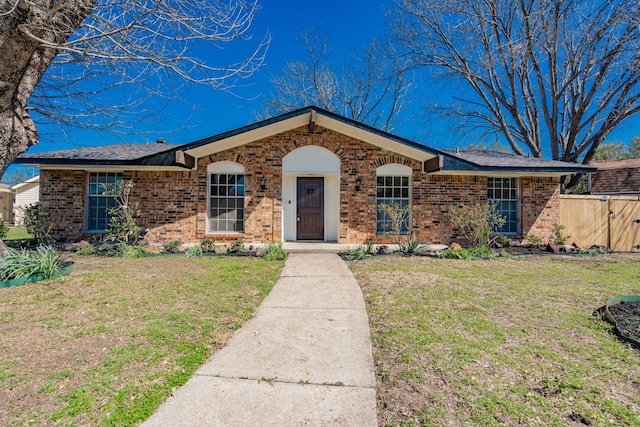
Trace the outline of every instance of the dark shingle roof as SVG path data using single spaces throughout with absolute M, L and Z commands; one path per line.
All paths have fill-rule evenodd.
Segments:
M 188 154 L 190 150 L 211 144 L 295 117 L 311 112 L 325 116 L 385 138 L 396 143 L 436 156 L 441 159 L 433 172 L 449 173 L 462 172 L 494 173 L 499 172 L 522 173 L 530 172 L 560 174 L 583 173 L 592 173 L 598 171 L 594 167 L 571 163 L 534 158 L 496 152 L 477 150 L 449 151 L 437 149 L 402 138 L 319 108 L 310 106 L 234 130 L 183 145 L 153 144 L 120 144 L 40 153 L 22 154 L 15 163 L 28 163 L 70 165 L 118 165 L 141 166 L 170 166 L 189 167 L 183 158 L 188 157 L 193 161 L 193 157 Z
M 443 152 L 462 161 L 481 169 L 487 170 L 498 169 L 507 171 L 512 170 L 535 171 L 558 171 L 570 173 L 586 172 L 596 172 L 596 167 L 580 164 L 522 156 L 514 154 L 482 150 L 444 150 Z
M 174 145 L 155 143 L 153 144 L 117 144 L 102 146 L 88 147 L 76 149 L 62 150 L 38 153 L 29 153 L 20 155 L 19 160 L 24 163 L 30 160 L 42 161 L 43 160 L 50 160 L 65 161 L 65 163 L 81 163 L 86 162 L 113 161 L 129 162 L 153 155 L 179 147 L 179 145 Z

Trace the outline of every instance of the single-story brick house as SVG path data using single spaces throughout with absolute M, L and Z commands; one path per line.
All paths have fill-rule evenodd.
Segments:
M 18 162 L 40 167 L 40 209 L 56 220 L 55 237 L 65 240 L 78 240 L 104 231 L 108 224 L 108 209 L 115 201 L 103 192 L 101 184 L 122 179 L 134 181 L 132 198 L 140 202 L 142 210 L 140 222 L 147 230 L 146 239 L 153 243 L 172 241 L 196 242 L 206 237 L 221 241 L 240 240 L 247 242 L 320 241 L 348 244 L 383 241 L 388 219 L 378 208 L 381 202 L 394 201 L 403 206 L 412 205 L 413 229 L 423 242 L 446 243 L 458 237 L 450 218 L 450 207 L 493 200 L 499 203 L 499 209 L 508 219 L 502 233 L 515 236 L 536 235 L 546 241 L 552 234 L 552 225 L 560 221 L 560 176 L 577 172 L 594 173 L 594 167 L 486 151 L 447 151 L 431 148 L 314 107 L 307 107 L 241 128 L 183 145 L 153 144 L 123 144 L 21 155 Z
M 590 175 L 589 187 L 592 194 L 607 194 L 611 195 L 616 194 L 640 194 L 640 158 L 631 158 L 633 159 L 615 160 L 596 162 L 591 163 L 592 166 L 597 168 L 597 173 Z

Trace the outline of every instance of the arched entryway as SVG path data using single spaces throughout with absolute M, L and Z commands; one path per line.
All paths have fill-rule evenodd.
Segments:
M 338 241 L 339 231 L 340 175 L 340 159 L 332 152 L 322 147 L 314 146 L 306 146 L 294 150 L 283 158 L 283 228 L 283 240 L 288 241 L 312 240 L 329 241 Z

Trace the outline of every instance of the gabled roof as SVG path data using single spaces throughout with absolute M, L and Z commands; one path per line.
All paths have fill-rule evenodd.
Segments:
M 24 187 L 33 187 L 37 185 L 39 185 L 40 177 L 39 175 L 38 175 L 24 181 L 11 186 L 11 189 L 17 192 L 26 190 L 29 189 Z
M 198 158 L 231 149 L 307 125 L 311 132 L 317 126 L 334 131 L 361 141 L 422 162 L 424 173 L 445 174 L 481 174 L 494 173 L 560 175 L 580 172 L 587 173 L 596 172 L 595 168 L 578 164 L 529 158 L 522 156 L 484 151 L 448 151 L 432 148 L 316 107 L 310 106 L 236 129 L 183 145 L 153 144 L 122 144 L 21 155 L 16 162 L 68 169 L 107 167 L 126 167 L 130 169 L 181 169 L 194 167 Z

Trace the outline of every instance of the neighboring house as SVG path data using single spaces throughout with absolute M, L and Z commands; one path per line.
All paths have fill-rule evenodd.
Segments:
M 560 222 L 560 176 L 578 172 L 595 173 L 595 168 L 581 165 L 484 151 L 454 152 L 431 148 L 314 107 L 307 108 L 184 145 L 150 144 L 125 144 L 21 155 L 17 162 L 39 166 L 41 171 L 40 209 L 60 224 L 52 231 L 57 238 L 76 240 L 104 231 L 108 224 L 108 209 L 116 204 L 114 197 L 104 194 L 102 184 L 123 179 L 134 181 L 131 198 L 140 202 L 142 215 L 139 221 L 147 230 L 146 237 L 149 242 L 183 241 L 192 243 L 207 237 L 222 241 L 241 240 L 246 242 L 323 241 L 356 244 L 367 241 L 382 242 L 389 220 L 378 207 L 381 202 L 395 202 L 401 206 L 411 205 L 413 230 L 423 242 L 446 243 L 461 236 L 451 224 L 451 207 L 496 201 L 499 209 L 508 219 L 503 233 L 515 236 L 534 234 L 547 241 L 553 234 L 552 224 Z
M 39 202 L 40 187 L 40 176 L 36 176 L 21 183 L 16 184 L 11 187 L 15 195 L 14 206 L 14 224 L 18 226 L 24 225 L 24 216 L 25 210 L 28 206 Z
M 634 159 L 616 160 L 597 162 L 592 162 L 592 166 L 598 169 L 597 173 L 590 175 L 590 192 L 593 194 L 640 194 L 640 158 L 632 158 Z
M 14 192 L 8 184 L 0 183 L 0 221 L 6 224 L 6 223 L 13 224 L 14 219 L 13 214 L 14 196 Z

